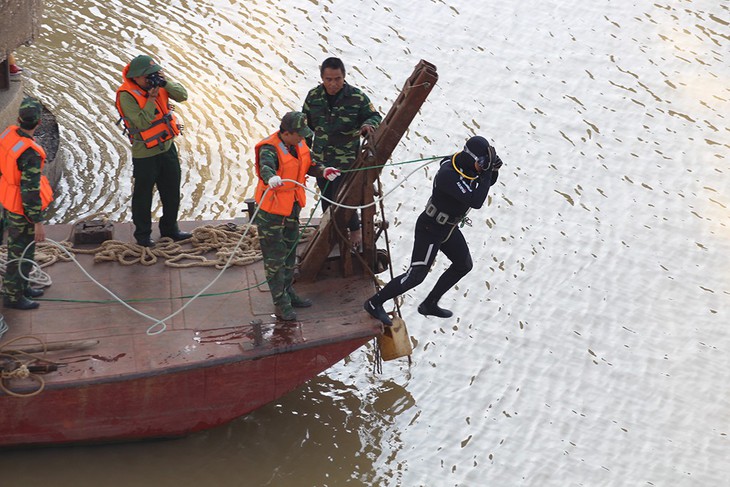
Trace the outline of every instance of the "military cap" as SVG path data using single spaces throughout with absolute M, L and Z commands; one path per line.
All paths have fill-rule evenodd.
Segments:
M 36 98 L 30 97 L 25 97 L 21 103 L 18 116 L 19 121 L 31 125 L 36 124 L 40 121 L 42 112 L 42 105 Z
M 129 64 L 129 68 L 126 77 L 129 78 L 133 78 L 143 76 L 160 71 L 163 68 L 155 62 L 149 55 L 139 55 L 133 59 Z
M 301 136 L 307 138 L 311 137 L 313 134 L 311 130 L 308 126 L 305 114 L 301 112 L 293 111 L 285 114 L 281 121 L 280 130 L 287 132 L 296 132 Z

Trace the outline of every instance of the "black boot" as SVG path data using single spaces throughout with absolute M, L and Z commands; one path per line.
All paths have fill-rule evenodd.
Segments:
M 295 308 L 306 308 L 312 306 L 312 300 L 298 296 L 290 286 L 287 290 L 291 303 L 291 306 Z
M 453 314 L 452 311 L 445 309 L 439 307 L 436 301 L 426 300 L 419 305 L 418 310 L 419 313 L 425 316 L 429 316 L 430 315 L 442 318 L 448 318 L 454 315 Z
M 297 321 L 297 316 L 291 306 L 275 306 L 275 315 L 279 320 L 286 321 Z
M 43 296 L 44 292 L 44 290 L 40 288 L 35 288 L 29 287 L 25 289 L 23 293 L 25 297 L 30 298 L 35 298 Z
M 389 316 L 381 304 L 376 304 L 371 297 L 369 300 L 364 303 L 364 308 L 370 315 L 376 319 L 380 320 L 384 325 L 388 326 L 392 326 L 392 322 Z
M 39 307 L 39 303 L 31 300 L 24 296 L 22 296 L 16 301 L 11 301 L 9 298 L 5 297 L 3 301 L 4 307 L 22 310 L 30 310 L 35 309 Z

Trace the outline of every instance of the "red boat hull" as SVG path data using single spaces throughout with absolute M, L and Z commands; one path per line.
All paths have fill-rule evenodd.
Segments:
M 281 397 L 333 365 L 380 333 L 380 324 L 364 312 L 361 305 L 375 289 L 371 279 L 360 276 L 323 278 L 311 283 L 296 283 L 298 293 L 315 301 L 311 307 L 297 310 L 298 321 L 283 323 L 275 320 L 270 292 L 262 283 L 265 273 L 261 262 L 229 269 L 216 282 L 206 295 L 188 303 L 189 298 L 217 277 L 218 271 L 209 267 L 175 268 L 159 263 L 149 266 L 120 266 L 113 263 L 94 263 L 92 254 L 76 254 L 78 261 L 99 281 L 140 310 L 165 321 L 164 329 L 153 327 L 157 334 L 147 333 L 152 322 L 113 301 L 72 262 L 58 262 L 47 268 L 54 284 L 46 290 L 40 308 L 29 311 L 3 309 L 9 329 L 0 348 L 22 348 L 39 343 L 17 338 L 32 335 L 51 347 L 45 359 L 60 365 L 55 371 L 42 375 L 46 388 L 32 396 L 38 384 L 25 377 L 3 380 L 8 389 L 28 396 L 16 397 L 0 392 L 0 447 L 87 442 L 120 441 L 179 436 L 223 424 Z M 48 226 L 47 236 L 60 241 L 69 231 L 68 226 Z M 125 241 L 132 239 L 130 225 L 122 224 L 115 229 Z
M 155 375 L 68 387 L 49 388 L 37 395 L 25 398 L 0 396 L 0 446 L 44 445 L 83 442 L 125 441 L 159 437 L 175 437 L 221 425 L 273 401 L 303 384 L 367 342 L 368 338 L 363 338 L 249 360 L 232 361 L 205 367 L 188 368 Z

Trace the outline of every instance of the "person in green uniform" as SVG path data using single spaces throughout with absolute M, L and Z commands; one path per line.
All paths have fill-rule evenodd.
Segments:
M 295 321 L 297 317 L 293 308 L 311 307 L 312 302 L 297 295 L 292 288 L 296 257 L 296 247 L 299 236 L 299 215 L 306 202 L 306 193 L 303 187 L 307 175 L 324 178 L 329 181 L 335 180 L 340 174 L 339 169 L 323 166 L 312 159 L 310 151 L 304 139 L 312 135 L 302 112 L 288 112 L 281 120 L 279 130 L 258 143 L 255 147 L 256 164 L 255 169 L 258 180 L 255 196 L 259 209 L 254 222 L 257 226 L 264 263 L 265 272 L 275 308 L 276 317 L 284 321 Z
M 160 236 L 179 241 L 192 237 L 190 233 L 180 231 L 177 220 L 180 202 L 181 171 L 177 148 L 173 139 L 181 133 L 181 128 L 171 108 L 170 101 L 185 102 L 189 96 L 183 85 L 167 78 L 162 69 L 150 56 L 141 55 L 134 58 L 122 71 L 124 81 L 117 91 L 116 105 L 132 145 L 133 178 L 132 217 L 135 229 L 134 236 L 138 244 L 149 248 L 156 243 L 151 237 L 151 212 L 153 192 L 156 185 L 164 211 L 159 224 Z
M 320 65 L 321 84 L 309 91 L 304 102 L 302 111 L 306 116 L 308 125 L 314 133 L 312 148 L 313 158 L 322 164 L 344 170 L 349 169 L 357 157 L 360 147 L 360 137 L 373 133 L 382 121 L 381 115 L 376 111 L 367 95 L 359 89 L 348 84 L 345 80 L 346 71 L 344 64 L 339 58 L 329 57 Z M 317 182 L 323 196 L 334 201 L 342 180 L 329 182 L 323 178 L 318 178 Z M 359 246 L 362 239 L 358 215 L 356 211 L 348 224 L 350 240 L 354 247 Z M 322 208 L 324 212 L 331 204 L 323 199 Z
M 3 206 L 8 233 L 8 262 L 3 282 L 3 305 L 8 308 L 27 310 L 38 308 L 39 303 L 30 299 L 44 295 L 44 290 L 30 287 L 27 278 L 30 274 L 35 251 L 35 242 L 45 241 L 45 232 L 43 224 L 46 209 L 52 200 L 52 191 L 48 180 L 41 174 L 46 157 L 44 149 L 34 140 L 34 134 L 41 121 L 42 106 L 36 98 L 26 97 L 21 103 L 17 124 L 9 126 L 0 135 L 0 202 Z

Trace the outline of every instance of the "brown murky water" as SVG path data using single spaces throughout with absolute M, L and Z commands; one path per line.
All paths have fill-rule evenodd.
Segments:
M 454 320 L 423 319 L 414 309 L 447 264 L 440 258 L 426 283 L 406 295 L 404 317 L 416 344 L 413 364 L 387 363 L 379 376 L 371 370 L 372 349 L 363 350 L 285 398 L 231 424 L 183 439 L 120 445 L 13 451 L 0 454 L 0 485 L 309 486 L 362 485 L 699 486 L 722 485 L 730 472 L 729 304 L 730 200 L 728 4 L 714 0 L 684 0 L 665 4 L 634 2 L 444 2 L 347 1 L 187 0 L 121 2 L 47 0 L 41 39 L 16 53 L 27 71 L 27 87 L 55 112 L 61 127 L 64 176 L 55 219 L 66 222 L 99 211 L 128 220 L 131 179 L 130 151 L 115 125 L 113 98 L 123 64 L 141 51 L 154 55 L 192 94 L 178 110 L 187 128 L 180 142 L 184 178 L 183 219 L 235 218 L 252 192 L 252 147 L 275 128 L 279 115 L 300 107 L 307 90 L 318 82 L 318 63 L 330 54 L 344 58 L 350 82 L 365 89 L 383 113 L 388 110 L 414 65 L 423 58 L 439 66 L 440 80 L 392 158 L 394 163 L 453 152 L 473 133 L 492 139 L 506 165 L 487 207 L 470 215 L 474 226 L 464 229 L 477 265 L 441 303 L 457 311 Z M 382 183 L 392 191 L 388 203 L 396 270 L 407 267 L 413 223 L 427 196 L 433 167 L 411 174 L 414 165 L 386 168 Z

